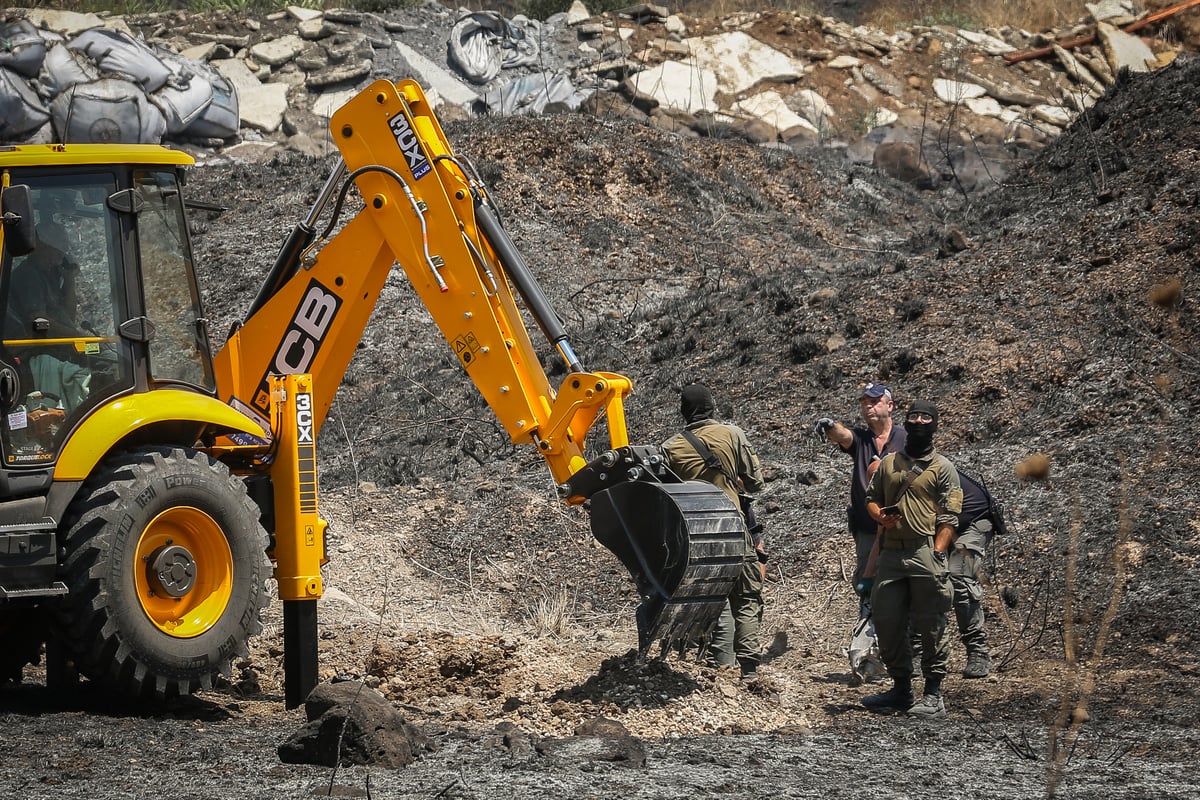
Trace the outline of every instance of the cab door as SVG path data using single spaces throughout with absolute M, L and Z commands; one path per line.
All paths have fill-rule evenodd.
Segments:
M 132 184 L 137 200 L 135 204 L 136 237 L 141 280 L 141 311 L 148 324 L 148 377 L 152 386 L 165 383 L 182 384 L 213 394 L 215 386 L 205 320 L 195 273 L 178 175 L 172 170 L 134 170 Z

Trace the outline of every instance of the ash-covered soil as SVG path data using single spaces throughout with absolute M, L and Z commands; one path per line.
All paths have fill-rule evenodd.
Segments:
M 819 150 L 799 154 L 728 141 L 679 139 L 649 128 L 579 116 L 478 120 L 446 126 L 457 151 L 472 158 L 500 202 L 508 228 L 556 305 L 587 368 L 629 374 L 636 386 L 627 408 L 632 439 L 658 443 L 677 428 L 677 386 L 696 379 L 711 384 L 727 417 L 747 429 L 770 475 L 763 499 L 771 560 L 764 639 L 771 646 L 759 680 L 745 685 L 684 655 L 646 661 L 634 658 L 633 586 L 614 557 L 591 540 L 584 511 L 562 507 L 535 451 L 509 442 L 401 276 L 393 276 L 321 435 L 324 511 L 333 523 L 320 647 L 322 677 L 364 677 L 426 731 L 437 747 L 405 770 L 282 765 L 274 749 L 303 722 L 303 712 L 283 710 L 279 608 L 228 686 L 164 709 L 133 712 L 88 695 L 64 707 L 47 696 L 34 669 L 25 685 L 0 692 L 8 748 L 0 762 L 0 785 L 23 797 L 557 797 L 1193 797 L 1200 716 L 1199 493 L 1187 470 L 1200 378 L 1194 286 L 1200 173 L 1199 60 L 1184 58 L 1156 74 L 1126 78 L 1059 140 L 985 196 L 921 193 Z M 940 447 L 1005 500 L 1013 535 L 996 543 L 987 607 L 998 672 L 984 681 L 947 680 L 948 719 L 934 724 L 865 713 L 844 655 L 856 604 L 847 580 L 854 555 L 843 525 L 849 461 L 809 432 L 820 415 L 855 421 L 859 385 L 878 378 L 894 386 L 901 406 L 921 396 L 941 405 Z M 289 227 L 305 213 L 332 163 L 293 156 L 262 166 L 213 163 L 193 171 L 189 197 L 230 206 L 224 215 L 196 215 L 195 240 L 214 331 L 224 331 L 251 298 Z M 618 760 L 576 729 L 600 717 L 616 720 L 643 746 L 645 762 Z M 1033 454 L 1049 458 L 1044 479 L 1019 478 Z

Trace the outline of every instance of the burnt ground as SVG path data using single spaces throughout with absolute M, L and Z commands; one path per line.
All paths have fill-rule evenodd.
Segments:
M 1190 447 L 1200 381 L 1194 298 L 1200 139 L 1195 97 L 1200 61 L 1184 58 L 1156 74 L 1125 79 L 1061 138 L 986 194 L 922 193 L 820 150 L 797 154 L 729 141 L 677 139 L 654 129 L 575 115 L 453 123 L 446 132 L 489 181 L 511 232 L 559 310 L 588 368 L 626 373 L 636 384 L 627 408 L 632 439 L 659 442 L 676 429 L 676 387 L 694 379 L 711 384 L 727 418 L 746 427 L 770 474 L 762 502 L 772 556 L 762 677 L 748 686 L 685 657 L 634 659 L 633 587 L 616 560 L 590 540 L 584 511 L 562 507 L 535 452 L 508 442 L 399 274 L 389 284 L 321 437 L 325 513 L 333 523 L 321 639 L 322 677 L 365 677 L 430 736 L 436 747 L 404 770 L 283 765 L 274 749 L 303 722 L 302 712 L 283 710 L 278 603 L 269 610 L 267 630 L 226 686 L 160 710 L 117 708 L 88 692 L 66 704 L 45 694 L 38 671 L 0 694 L 6 740 L 0 786 L 21 797 L 573 797 L 1192 797 L 1197 783 L 1193 754 L 1200 743 L 1199 493 L 1180 461 Z M 998 671 L 986 681 L 947 680 L 948 719 L 932 724 L 866 714 L 844 656 L 856 604 L 848 582 L 853 550 L 843 528 L 848 462 L 809 432 L 817 416 L 855 420 L 857 387 L 878 378 L 895 386 L 901 406 L 917 396 L 940 401 L 942 449 L 990 484 L 1007 505 L 1012 535 L 996 543 L 987 611 Z M 263 166 L 213 163 L 194 171 L 189 196 L 230 206 L 225 214 L 196 219 L 195 238 L 215 332 L 248 303 L 279 242 L 315 196 L 330 163 L 290 155 Z M 600 716 L 618 721 L 644 748 L 645 762 L 613 759 L 575 729 Z

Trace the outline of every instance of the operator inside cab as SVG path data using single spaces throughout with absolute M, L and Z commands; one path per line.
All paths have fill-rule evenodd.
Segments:
M 17 340 L 74 338 L 82 335 L 76 326 L 78 263 L 69 256 L 70 247 L 65 226 L 52 220 L 44 220 L 37 225 L 38 247 L 14 267 L 9 292 L 9 308 L 6 338 Z M 41 406 L 59 405 L 68 414 L 81 404 L 88 395 L 90 371 L 70 358 L 70 346 L 49 345 L 29 347 L 25 354 Z M 56 405 L 45 401 L 60 401 Z

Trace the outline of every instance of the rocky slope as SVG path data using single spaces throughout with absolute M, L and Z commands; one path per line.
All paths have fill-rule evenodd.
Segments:
M 543 22 L 485 11 L 472 16 L 434 3 L 380 14 L 294 7 L 265 17 L 176 11 L 118 17 L 40 9 L 5 11 L 0 20 L 8 45 L 0 57 L 0 96 L 6 108 L 0 141 L 51 141 L 92 136 L 161 137 L 206 159 L 214 149 L 244 159 L 264 158 L 277 146 L 312 154 L 329 153 L 326 119 L 351 93 L 377 78 L 415 78 L 432 92 L 444 118 L 581 109 L 603 118 L 626 117 L 682 135 L 734 137 L 754 143 L 803 148 L 821 146 L 919 186 L 967 192 L 991 189 L 1014 164 L 1056 137 L 1080 111 L 1091 106 L 1122 68 L 1140 72 L 1164 66 L 1189 44 L 1152 35 L 1173 18 L 1149 26 L 1131 1 L 1094 5 L 1091 17 L 1073 28 L 1037 34 L 1010 27 L 979 32 L 944 26 L 917 26 L 886 33 L 833 18 L 771 10 L 703 20 L 647 3 L 594 17 L 581 2 Z M 141 117 L 160 116 L 154 125 L 86 124 L 80 119 L 100 111 L 69 99 L 75 94 L 123 93 L 139 103 Z M 212 113 L 191 108 L 209 82 L 217 88 Z M 97 33 L 129 37 L 130 54 L 109 38 L 88 42 Z M 1066 50 L 1055 42 L 1080 41 L 1082 32 L 1093 38 Z

